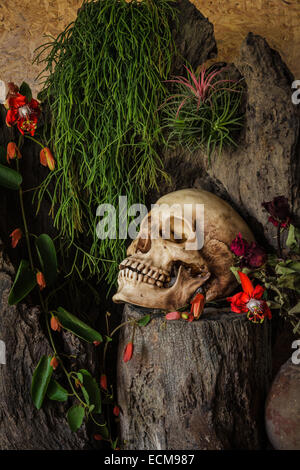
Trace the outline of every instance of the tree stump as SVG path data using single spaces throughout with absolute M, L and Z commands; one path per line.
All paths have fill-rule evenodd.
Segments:
M 245 317 L 225 310 L 206 309 L 200 320 L 192 323 L 184 321 L 167 321 L 160 313 L 126 305 L 124 309 L 123 322 L 133 318 L 139 319 L 146 313 L 152 313 L 152 321 L 145 327 L 137 328 L 135 333 L 133 358 L 125 364 L 122 359 L 124 348 L 131 338 L 132 326 L 127 324 L 120 333 L 118 365 L 118 402 L 121 408 L 120 423 L 121 442 L 125 450 L 185 450 L 262 449 L 265 444 L 265 436 L 263 419 L 265 398 L 269 387 L 271 371 L 271 328 L 267 321 L 263 324 L 253 324 Z

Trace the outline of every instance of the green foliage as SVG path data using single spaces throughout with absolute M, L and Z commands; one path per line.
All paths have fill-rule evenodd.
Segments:
M 82 424 L 84 418 L 85 412 L 84 408 L 83 407 L 78 405 L 74 405 L 68 410 L 67 414 L 67 418 L 69 426 L 72 432 L 76 432 L 80 427 Z
M 62 307 L 58 307 L 56 314 L 60 322 L 64 328 L 70 331 L 82 339 L 92 344 L 94 341 L 101 342 L 103 341 L 101 334 L 82 321 L 77 317 L 68 312 Z
M 78 378 L 81 377 L 81 382 L 86 393 L 85 399 L 88 405 L 93 405 L 92 411 L 95 413 L 101 413 L 102 409 L 101 404 L 101 400 L 100 389 L 97 382 L 87 370 L 81 369 L 78 374 Z
M 33 402 L 37 409 L 40 409 L 43 403 L 44 398 L 46 394 L 47 390 L 53 372 L 53 368 L 54 367 L 50 366 L 51 358 L 52 357 L 42 356 L 33 374 L 32 381 L 31 390 L 31 394 Z
M 58 383 L 55 379 L 51 378 L 50 382 L 47 389 L 47 396 L 50 400 L 62 402 L 66 401 L 68 398 L 68 394 L 67 390 Z
M 234 82 L 228 78 L 220 80 L 218 76 L 221 72 L 212 70 L 202 71 L 198 77 L 189 70 L 188 80 L 181 76 L 176 80 L 170 80 L 175 83 L 174 93 L 162 106 L 164 128 L 168 130 L 168 142 L 181 145 L 191 151 L 201 149 L 207 154 L 210 162 L 211 155 L 218 149 L 219 155 L 225 145 L 237 146 L 235 138 L 243 123 L 243 117 L 241 110 L 242 87 L 240 83 Z
M 149 314 L 146 315 L 139 320 L 138 321 L 138 325 L 141 326 L 145 326 L 149 323 L 151 319 L 151 315 Z
M 57 273 L 58 269 L 57 264 L 57 259 L 55 247 L 53 242 L 51 238 L 46 234 L 41 234 L 35 241 L 37 251 L 39 259 L 46 282 L 46 286 L 51 286 L 57 278 Z
M 35 273 L 32 270 L 30 266 L 28 261 L 24 260 L 21 260 L 14 282 L 9 295 L 8 301 L 9 305 L 14 305 L 18 303 L 26 297 L 33 289 L 37 285 Z
M 50 196 L 55 213 L 54 224 L 59 230 L 66 247 L 75 249 L 74 261 L 71 270 L 85 277 L 97 275 L 99 279 L 104 272 L 108 283 L 115 283 L 118 263 L 124 256 L 126 240 L 98 240 L 96 234 L 96 208 L 105 202 L 117 207 L 119 195 L 127 195 L 129 205 L 143 201 L 147 190 L 156 186 L 159 174 L 166 177 L 157 148 L 163 141 L 157 109 L 166 96 L 167 91 L 164 83 L 170 70 L 174 49 L 170 23 L 176 16 L 176 9 L 173 0 L 145 1 L 102 0 L 93 2 L 85 1 L 75 22 L 71 24 L 55 39 L 42 46 L 36 58 L 37 62 L 45 62 L 45 81 L 42 95 L 49 103 L 51 114 L 50 145 L 54 150 L 57 164 L 55 170 L 50 173 L 37 194 L 40 203 L 46 193 Z M 54 185 L 54 190 L 49 191 L 50 183 Z
M 1 164 L 0 165 L 0 186 L 2 186 L 8 189 L 17 190 L 18 190 L 22 182 L 22 177 L 20 173 L 8 167 Z
M 27 98 L 29 104 L 32 98 L 32 92 L 30 86 L 25 82 L 23 82 L 20 87 L 19 93 Z

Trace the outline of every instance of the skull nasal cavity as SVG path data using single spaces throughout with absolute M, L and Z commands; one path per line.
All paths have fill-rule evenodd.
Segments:
M 135 248 L 143 253 L 147 253 L 150 250 L 151 246 L 151 241 L 150 237 L 145 238 L 141 238 L 141 236 L 138 240 L 137 247 Z

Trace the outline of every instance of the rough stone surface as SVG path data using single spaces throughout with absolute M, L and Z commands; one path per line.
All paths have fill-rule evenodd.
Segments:
M 274 448 L 280 450 L 300 450 L 300 364 L 294 364 L 290 358 L 281 368 L 274 381 L 269 392 L 266 404 L 266 427 L 269 439 Z
M 198 322 L 170 321 L 166 322 L 162 316 L 155 316 L 147 326 L 136 330 L 133 359 L 125 364 L 122 360 L 123 351 L 132 334 L 132 326 L 122 329 L 119 344 L 118 377 L 118 401 L 122 411 L 120 421 L 121 441 L 125 441 L 124 448 L 128 450 L 141 449 L 151 450 L 242 449 L 260 449 L 265 445 L 263 426 L 264 404 L 271 372 L 271 360 L 270 323 L 266 322 L 262 325 L 254 325 L 242 315 L 225 312 L 210 311 L 204 314 Z M 133 318 L 140 318 L 145 313 L 127 304 L 124 311 L 123 321 Z

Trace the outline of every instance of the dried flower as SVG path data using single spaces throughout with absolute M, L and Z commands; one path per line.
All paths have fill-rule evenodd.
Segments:
M 107 390 L 107 376 L 105 374 L 101 374 L 100 381 L 100 385 L 102 389 Z
M 47 167 L 52 171 L 54 170 L 55 166 L 55 161 L 53 155 L 51 151 L 48 147 L 44 147 L 40 152 L 40 162 L 43 166 Z
M 43 273 L 39 271 L 38 273 L 37 271 L 36 278 L 37 283 L 39 286 L 40 290 L 43 290 L 46 286 L 45 278 L 44 277 Z
M 125 363 L 131 360 L 133 353 L 133 344 L 134 343 L 130 342 L 126 345 L 123 356 L 123 360 Z
M 54 370 L 58 367 L 59 363 L 56 357 L 55 356 L 51 359 L 50 364 L 50 366 L 52 366 Z
M 264 250 L 258 245 L 253 241 L 250 245 L 242 236 L 240 232 L 235 239 L 231 242 L 230 248 L 233 253 L 240 258 L 240 265 L 245 267 L 256 268 L 261 266 L 265 263 L 266 259 L 266 254 Z
M 263 202 L 262 205 L 267 211 L 270 215 L 268 221 L 278 228 L 279 224 L 282 227 L 288 227 L 291 217 L 291 213 L 288 200 L 285 196 L 277 196 L 271 201 L 267 202 Z
M 10 235 L 11 239 L 12 237 L 11 245 L 12 243 L 12 248 L 15 248 L 17 245 L 19 241 L 22 237 L 22 232 L 20 228 L 16 228 Z
M 237 237 L 233 240 L 230 246 L 230 250 L 237 256 L 240 257 L 245 255 L 248 250 L 249 246 L 248 242 L 244 239 L 243 238 L 241 233 L 238 233 Z
M 11 159 L 12 160 L 16 158 L 20 159 L 22 156 L 19 149 L 15 143 L 16 142 L 9 142 L 7 146 L 7 161 L 9 164 Z

